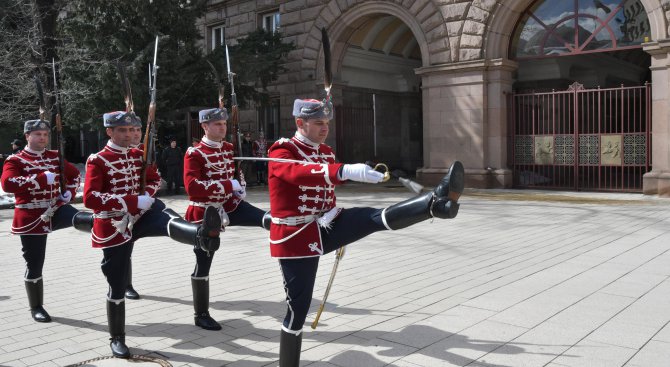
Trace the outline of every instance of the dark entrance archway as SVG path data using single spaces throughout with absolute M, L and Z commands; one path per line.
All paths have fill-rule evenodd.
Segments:
M 392 169 L 399 168 L 413 175 L 423 162 L 422 108 L 421 98 L 420 79 L 413 70 L 422 66 L 422 54 L 418 43 L 411 29 L 398 17 L 383 13 L 373 13 L 360 16 L 353 21 L 346 30 L 338 34 L 338 43 L 343 45 L 342 51 L 337 53 L 337 76 L 335 88 L 340 95 L 340 103 L 336 103 L 336 151 L 339 161 L 350 162 L 372 160 L 386 162 Z

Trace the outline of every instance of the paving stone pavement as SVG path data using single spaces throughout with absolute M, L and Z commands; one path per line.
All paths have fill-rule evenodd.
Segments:
M 377 233 L 350 246 L 341 264 L 318 329 L 305 328 L 301 366 L 315 367 L 395 366 L 399 367 L 440 366 L 507 367 L 534 366 L 622 366 L 637 367 L 670 366 L 670 201 L 627 194 L 581 194 L 497 191 L 473 191 L 463 197 L 458 219 L 425 222 L 401 231 Z M 222 249 L 216 253 L 211 275 L 211 315 L 224 325 L 220 332 L 205 331 L 193 325 L 190 280 L 194 257 L 190 247 L 164 238 L 138 240 L 133 256 L 134 284 L 143 299 L 127 302 L 127 341 L 132 353 L 164 358 L 174 366 L 276 366 L 280 323 L 286 308 L 278 263 L 270 257 L 266 232 L 252 228 L 231 228 L 223 234 Z M 13 210 L 0 210 L 0 366 L 61 366 L 110 355 L 104 305 L 107 286 L 99 267 L 102 251 L 92 249 L 87 235 L 70 228 L 50 234 L 44 270 L 45 306 L 55 321 L 46 325 L 31 321 L 22 279 L 24 268 L 18 237 L 8 236 Z M 362 193 L 350 189 L 339 192 L 338 201 L 341 207 L 368 206 L 382 207 L 411 196 L 395 187 Z M 308 323 L 312 321 L 329 277 L 334 255 L 323 257 Z M 251 189 L 247 200 L 267 210 L 267 192 Z M 184 196 L 163 198 L 167 205 L 183 213 L 187 203 Z

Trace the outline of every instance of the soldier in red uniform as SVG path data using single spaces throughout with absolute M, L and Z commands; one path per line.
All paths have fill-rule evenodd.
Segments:
M 223 140 L 226 136 L 228 115 L 226 108 L 216 108 L 199 111 L 199 121 L 204 131 L 204 135 L 200 143 L 188 149 L 184 161 L 184 185 L 189 198 L 189 204 L 185 217 L 190 222 L 201 223 L 205 206 L 213 206 L 217 208 L 221 217 L 223 226 L 263 226 L 263 217 L 266 213 L 245 201 L 246 193 L 246 184 L 234 178 L 235 168 L 233 145 Z M 209 273 L 214 255 L 194 247 L 196 258 L 196 265 L 191 277 L 195 315 L 194 320 L 196 325 L 208 330 L 220 330 L 221 326 L 209 315 Z
M 383 174 L 364 164 L 337 164 L 332 149 L 324 143 L 329 133 L 329 122 L 332 118 L 332 104 L 328 101 L 297 99 L 294 103 L 293 113 L 297 128 L 295 136 L 290 139 L 281 139 L 272 145 L 269 152 L 270 158 L 305 161 L 305 164 L 269 161 L 269 185 L 272 221 L 270 235 L 271 256 L 278 258 L 284 281 L 288 307 L 281 331 L 279 366 L 284 367 L 295 367 L 299 365 L 303 324 L 310 306 L 319 257 L 378 231 L 400 229 L 430 218 L 455 218 L 459 205 L 457 201 L 463 189 L 464 170 L 461 162 L 454 162 L 449 172 L 435 189 L 384 209 L 362 207 L 343 209 L 336 207 L 335 186 L 350 180 L 368 183 L 377 183 L 383 181 Z
M 8 157 L 4 164 L 1 180 L 3 190 L 14 194 L 16 202 L 11 233 L 20 236 L 23 255 L 26 262 L 25 285 L 32 317 L 36 322 L 51 322 L 50 316 L 43 307 L 43 286 L 42 271 L 45 258 L 47 235 L 53 231 L 72 226 L 73 217 L 79 212 L 68 203 L 75 195 L 80 182 L 79 170 L 69 162 L 65 161 L 65 177 L 67 191 L 61 193 L 59 182 L 60 173 L 58 151 L 46 149 L 50 136 L 50 123 L 40 119 L 24 122 L 24 133 L 27 143 L 25 148 Z
M 204 218 L 200 226 L 187 222 L 171 209 L 162 209 L 155 204 L 153 196 L 160 186 L 160 178 L 154 166 L 146 167 L 146 191 L 143 195 L 140 191 L 140 173 L 142 169 L 142 151 L 130 147 L 133 125 L 142 124 L 133 111 L 125 112 L 120 111 L 104 114 L 104 125 L 110 140 L 103 150 L 88 157 L 87 164 L 84 197 L 84 206 L 94 210 L 94 221 L 91 236 L 93 248 L 102 248 L 104 258 L 100 266 L 110 287 L 107 296 L 107 315 L 111 341 L 110 346 L 114 357 L 128 358 L 131 354 L 125 343 L 125 310 L 124 295 L 127 288 L 128 265 L 132 247 L 128 243 L 133 243 L 139 238 L 159 236 L 168 236 L 177 241 L 195 246 L 207 253 L 218 250 L 221 219 L 215 207 L 207 207 L 204 211 Z M 80 223 L 75 218 L 74 225 L 79 229 Z
M 264 131 L 260 130 L 258 139 L 253 142 L 252 148 L 254 157 L 262 158 L 266 158 L 268 149 L 267 142 L 264 136 Z M 267 166 L 267 161 L 256 161 L 255 164 L 257 179 L 257 185 L 266 184 Z

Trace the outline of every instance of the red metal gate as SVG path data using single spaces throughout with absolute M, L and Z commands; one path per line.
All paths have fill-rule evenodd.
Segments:
M 642 192 L 642 176 L 651 169 L 651 84 L 638 87 L 624 87 L 605 89 L 584 89 L 581 84 L 575 83 L 566 91 L 539 93 L 516 94 L 512 96 L 511 107 L 513 126 L 511 130 L 512 163 L 514 174 L 514 186 L 524 188 L 542 188 L 596 191 L 617 191 Z

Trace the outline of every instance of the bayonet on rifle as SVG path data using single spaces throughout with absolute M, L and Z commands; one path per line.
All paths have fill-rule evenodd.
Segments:
M 234 84 L 234 80 L 235 74 L 231 70 L 231 66 L 228 48 L 225 44 L 226 55 L 227 69 L 228 79 L 230 84 L 231 90 L 231 122 L 232 128 L 233 138 L 236 139 L 236 144 L 233 142 L 235 146 L 238 150 L 237 154 L 240 155 L 242 154 L 242 148 L 241 137 L 242 135 L 239 129 L 238 120 L 238 106 Z
M 55 113 L 53 116 L 53 121 L 52 125 L 55 125 L 56 133 L 56 141 L 58 152 L 59 176 L 59 182 L 61 195 L 67 191 L 67 182 L 65 176 L 64 143 L 60 104 L 58 96 L 58 88 L 57 83 L 55 59 L 52 58 L 53 87 L 54 97 L 54 105 Z M 42 106 L 39 111 L 42 112 Z
M 237 149 L 236 155 L 242 155 L 242 134 L 240 131 L 239 126 L 238 105 L 234 85 L 234 74 L 231 69 L 231 65 L 229 56 L 228 45 L 225 46 L 228 77 L 231 89 L 231 95 L 230 122 L 232 130 L 231 132 L 234 140 L 232 143 Z M 241 182 L 245 184 L 245 178 L 241 166 L 241 162 L 238 162 L 237 167 L 238 174 Z
M 143 163 L 141 171 L 140 192 L 142 194 L 146 193 L 147 167 L 155 164 L 155 145 L 156 131 L 155 122 L 156 100 L 156 87 L 157 71 L 158 67 L 157 62 L 157 57 L 159 37 L 156 35 L 153 63 L 150 67 L 149 83 L 150 95 L 150 101 L 147 122 L 144 139 Z

